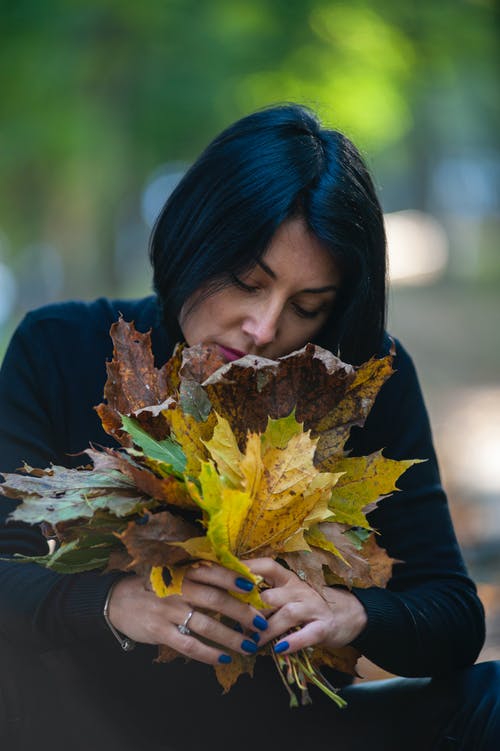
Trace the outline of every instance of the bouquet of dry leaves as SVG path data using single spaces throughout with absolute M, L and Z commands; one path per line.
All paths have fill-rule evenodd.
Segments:
M 24 466 L 24 474 L 5 474 L 0 493 L 23 500 L 10 518 L 41 526 L 45 534 L 58 542 L 47 556 L 17 559 L 37 562 L 58 572 L 73 573 L 94 569 L 132 571 L 146 578 L 159 598 L 181 593 L 184 574 L 188 566 L 221 564 L 256 584 L 251 593 L 235 595 L 259 608 L 265 607 L 259 593 L 266 584 L 252 573 L 244 561 L 266 555 L 278 560 L 321 593 L 326 584 L 355 587 L 386 586 L 393 562 L 376 543 L 376 534 L 366 517 L 380 499 L 396 490 L 395 481 L 415 460 L 395 461 L 384 457 L 381 451 L 362 457 L 349 457 L 344 448 L 352 426 L 362 426 L 382 385 L 392 373 L 392 355 L 372 359 L 356 368 L 344 363 L 329 352 L 313 344 L 275 361 L 248 355 L 227 364 L 214 346 L 177 347 L 171 359 L 160 370 L 154 366 L 150 335 L 138 332 L 122 319 L 111 328 L 115 354 L 108 367 L 105 401 L 96 408 L 105 429 L 123 448 L 86 449 L 93 464 L 74 469 L 55 466 L 42 470 Z M 260 652 L 273 658 L 294 705 L 309 701 L 308 684 L 316 684 L 341 707 L 344 702 L 320 671 L 322 664 L 354 675 L 358 653 L 351 647 L 332 650 L 310 648 L 288 656 L 276 655 L 270 646 Z M 243 672 L 252 673 L 256 657 L 235 655 L 231 664 L 215 667 L 218 678 L 226 692 Z M 159 648 L 159 661 L 168 661 L 180 655 L 167 646 Z

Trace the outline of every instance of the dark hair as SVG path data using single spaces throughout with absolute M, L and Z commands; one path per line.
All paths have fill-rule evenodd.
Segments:
M 178 315 L 185 300 L 198 288 L 209 283 L 208 294 L 255 264 L 263 255 L 277 228 L 287 218 L 301 216 L 310 230 L 332 253 L 342 272 L 342 288 L 332 314 L 315 341 L 353 363 L 360 363 L 380 351 L 385 321 L 385 237 L 382 212 L 370 176 L 356 147 L 340 132 L 322 128 L 315 114 L 303 106 L 291 104 L 264 109 L 239 120 L 216 137 L 187 172 L 167 201 L 153 229 L 150 251 L 154 272 L 154 288 L 159 298 L 167 328 L 179 339 Z

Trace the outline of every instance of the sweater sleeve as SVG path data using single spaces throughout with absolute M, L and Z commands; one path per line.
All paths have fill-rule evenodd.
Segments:
M 409 469 L 398 481 L 400 491 L 383 500 L 369 518 L 370 522 L 380 533 L 377 543 L 399 562 L 394 566 L 392 578 L 386 589 L 374 588 L 352 590 L 367 610 L 368 625 L 354 643 L 369 659 L 390 672 L 406 676 L 434 676 L 471 664 L 475 661 L 484 641 L 484 613 L 474 585 L 467 574 L 454 532 L 445 494 L 441 486 L 428 417 L 413 363 L 399 343 L 395 365 L 397 371 L 382 388 L 364 429 L 351 435 L 351 447 L 358 456 L 384 447 L 384 455 L 394 459 L 417 458 L 426 460 Z
M 62 575 L 34 564 L 16 562 L 11 557 L 16 553 L 27 555 L 44 555 L 47 551 L 46 543 L 38 527 L 8 521 L 7 516 L 15 508 L 16 502 L 0 495 L 0 557 L 8 560 L 0 560 L 0 635 L 12 644 L 29 644 L 40 649 L 65 645 L 82 638 L 112 638 L 102 616 L 105 597 L 117 574 L 102 575 L 96 571 L 74 575 Z M 64 440 L 64 388 L 57 355 L 51 351 L 51 339 L 46 334 L 46 321 L 29 313 L 13 336 L 0 372 L 0 471 L 14 472 L 25 462 L 34 467 L 46 467 L 51 463 L 69 463 L 62 447 Z

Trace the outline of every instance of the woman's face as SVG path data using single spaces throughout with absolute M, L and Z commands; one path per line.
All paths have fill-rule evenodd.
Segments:
M 309 232 L 302 219 L 295 218 L 286 221 L 278 228 L 262 260 L 227 286 L 204 298 L 202 288 L 190 296 L 181 309 L 179 320 L 185 339 L 189 345 L 215 343 L 228 362 L 249 353 L 275 359 L 302 347 L 314 338 L 328 318 L 340 286 L 340 272 L 333 258 L 317 238 Z

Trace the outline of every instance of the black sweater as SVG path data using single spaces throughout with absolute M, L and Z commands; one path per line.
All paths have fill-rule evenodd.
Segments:
M 484 615 L 473 584 L 467 576 L 451 523 L 446 498 L 441 487 L 427 414 L 411 359 L 398 342 L 394 374 L 383 387 L 363 429 L 353 429 L 349 444 L 354 454 L 365 454 L 383 448 L 390 458 L 420 458 L 428 460 L 409 469 L 399 481 L 400 492 L 383 501 L 369 519 L 380 532 L 379 544 L 400 561 L 387 588 L 355 589 L 368 614 L 368 625 L 354 644 L 371 660 L 391 672 L 405 676 L 437 675 L 474 662 L 484 639 Z M 169 358 L 173 346 L 161 325 L 154 296 L 140 301 L 112 301 L 101 299 L 91 303 L 76 302 L 51 305 L 29 314 L 18 328 L 9 346 L 0 375 L 0 471 L 13 472 L 25 461 L 33 467 L 46 467 L 51 463 L 77 467 L 86 458 L 72 456 L 90 444 L 113 445 L 112 439 L 104 433 L 93 407 L 101 401 L 106 377 L 105 361 L 113 356 L 109 329 L 120 313 L 142 331 L 152 329 L 153 349 L 158 367 Z M 176 703 L 185 701 L 182 686 L 186 686 L 191 703 L 198 696 L 208 712 L 237 712 L 236 705 L 248 700 L 286 704 L 278 679 L 273 677 L 271 660 L 261 660 L 254 681 L 244 678 L 223 699 L 209 667 L 195 663 L 152 666 L 153 648 L 142 646 L 128 656 L 121 653 L 102 617 L 103 602 L 110 585 L 117 575 L 92 572 L 75 575 L 61 575 L 32 564 L 0 561 L 0 636 L 13 645 L 27 645 L 40 651 L 61 647 L 80 654 L 88 647 L 101 657 L 92 665 L 84 664 L 96 681 L 111 669 L 115 677 L 114 691 L 124 690 L 124 680 L 158 685 L 175 712 Z M 0 554 L 44 554 L 47 546 L 37 527 L 9 524 L 0 528 Z M 0 498 L 0 519 L 5 518 L 15 503 Z

